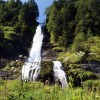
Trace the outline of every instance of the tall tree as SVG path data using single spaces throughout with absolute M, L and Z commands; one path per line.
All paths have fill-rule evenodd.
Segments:
M 74 21 L 76 13 L 75 2 L 75 0 L 68 1 L 64 0 L 60 0 L 58 1 L 54 1 L 53 5 L 51 6 L 49 10 L 48 10 L 50 14 L 48 14 L 47 26 L 49 33 L 50 31 L 51 37 L 51 42 L 60 46 L 64 48 L 66 48 L 69 43 L 71 43 L 70 38 L 74 37 L 73 36 L 75 25 L 75 21 Z
M 100 23 L 99 24 L 100 20 L 100 15 L 99 17 L 100 13 L 100 0 L 79 0 L 76 2 L 77 12 L 76 19 L 75 20 L 77 24 L 76 33 L 78 33 L 78 31 L 83 31 L 84 33 L 88 33 L 88 30 L 91 30 L 91 33 L 95 34 L 95 35 L 100 33 L 99 29 Z

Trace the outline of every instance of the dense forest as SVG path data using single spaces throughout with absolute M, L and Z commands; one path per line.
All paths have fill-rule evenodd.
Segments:
M 46 26 L 50 35 L 50 42 L 56 47 L 52 50 L 61 51 L 63 52 L 58 56 L 58 59 L 63 60 L 64 57 L 68 57 L 68 60 L 69 58 L 71 62 L 77 62 L 76 57 L 75 58 L 74 54 L 80 54 L 80 57 L 85 59 L 85 60 L 90 58 L 91 55 L 92 57 L 91 59 L 100 61 L 100 23 L 100 0 L 57 0 L 57 1 L 55 0 L 52 5 L 45 10 L 45 12 L 47 16 L 46 22 Z
M 38 7 L 35 1 L 36 0 L 28 0 L 28 2 L 22 3 L 22 1 L 20 0 L 10 0 L 6 2 L 2 0 L 0 0 L 0 56 L 3 57 L 7 57 L 5 58 L 9 57 L 11 58 L 16 56 L 17 55 L 22 54 L 26 54 L 27 52 L 27 47 L 30 47 L 31 45 L 32 40 L 37 24 L 38 24 L 37 19 L 39 15 Z
M 79 54 L 80 50 L 83 55 L 82 58 L 90 58 L 91 54 L 94 54 L 92 55 L 92 59 L 96 60 L 100 60 L 100 28 L 99 30 L 100 22 L 100 0 L 59 0 L 55 0 L 51 6 L 47 8 L 46 7 L 45 13 L 47 17 L 46 20 L 46 27 L 48 31 L 48 37 L 50 33 L 50 43 L 54 46 L 53 50 L 56 51 L 62 51 L 62 53 L 57 57 L 61 60 L 62 60 L 62 56 L 65 57 L 63 56 L 71 57 L 72 54 L 78 52 Z M 37 19 L 39 17 L 39 13 L 37 4 L 36 4 L 35 0 L 28 0 L 28 2 L 23 3 L 19 0 L 10 0 L 6 2 L 2 0 L 0 0 L 0 56 L 3 57 L 10 57 L 10 58 L 20 54 L 25 55 L 27 55 L 27 51 L 30 46 L 31 48 L 31 44 L 33 36 L 34 35 L 37 24 L 38 24 Z

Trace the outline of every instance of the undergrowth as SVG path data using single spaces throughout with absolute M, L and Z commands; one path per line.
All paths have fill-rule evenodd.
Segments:
M 25 82 L 18 80 L 0 80 L 0 100 L 100 100 L 100 87 L 99 89 L 100 84 L 100 80 L 96 81 L 95 80 L 87 81 L 84 83 L 83 83 L 82 87 L 78 87 L 76 88 L 72 87 L 72 85 L 69 81 L 69 83 L 68 87 L 67 87 L 63 89 L 57 85 L 44 85 L 43 83 L 39 82 Z

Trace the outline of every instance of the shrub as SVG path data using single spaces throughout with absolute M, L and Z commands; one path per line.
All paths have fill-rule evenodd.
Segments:
M 73 83 L 73 86 L 78 86 L 76 85 L 80 86 L 83 81 L 90 79 L 96 79 L 97 77 L 93 72 L 89 71 L 87 71 L 83 69 L 80 67 L 82 65 L 78 64 L 69 64 L 69 66 L 67 66 L 68 71 L 67 69 L 66 71 L 67 75 L 68 78 L 72 77 L 73 81 L 72 85 Z M 69 80 L 70 82 L 70 79 Z
M 84 54 L 86 54 L 82 51 L 78 51 L 80 52 L 64 52 L 59 54 L 57 59 L 65 63 L 75 63 L 79 62 L 84 58 Z
M 95 88 L 100 91 L 100 80 L 88 80 L 84 82 L 83 81 L 83 86 L 86 87 L 91 90 L 95 90 L 93 89 Z
M 12 39 L 12 36 L 10 35 L 15 34 L 13 27 L 6 26 L 5 28 L 4 26 L 4 37 L 8 39 Z
M 86 33 L 81 32 L 77 34 L 75 38 L 72 46 L 72 50 L 75 52 L 82 51 L 85 49 L 84 46 L 85 48 L 84 43 L 86 41 L 85 36 L 84 34 Z
M 53 75 L 53 63 L 50 61 L 43 61 L 42 63 L 41 61 L 41 66 L 40 75 L 39 75 L 41 78 L 42 79 L 45 81 L 47 79 L 52 77 Z

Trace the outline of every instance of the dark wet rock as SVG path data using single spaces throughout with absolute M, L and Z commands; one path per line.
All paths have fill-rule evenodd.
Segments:
M 100 64 L 96 63 L 93 63 L 89 64 L 81 64 L 81 68 L 85 69 L 85 70 L 94 72 L 95 73 L 100 73 Z
M 53 50 L 53 46 L 50 44 L 46 44 L 42 46 L 42 61 L 55 61 L 57 57 L 58 52 L 54 51 Z
M 0 71 L 0 78 L 4 79 L 8 79 L 12 76 L 9 74 L 12 74 L 8 71 Z
M 6 66 L 6 64 L 10 61 L 8 59 L 0 58 L 0 68 L 2 68 Z

